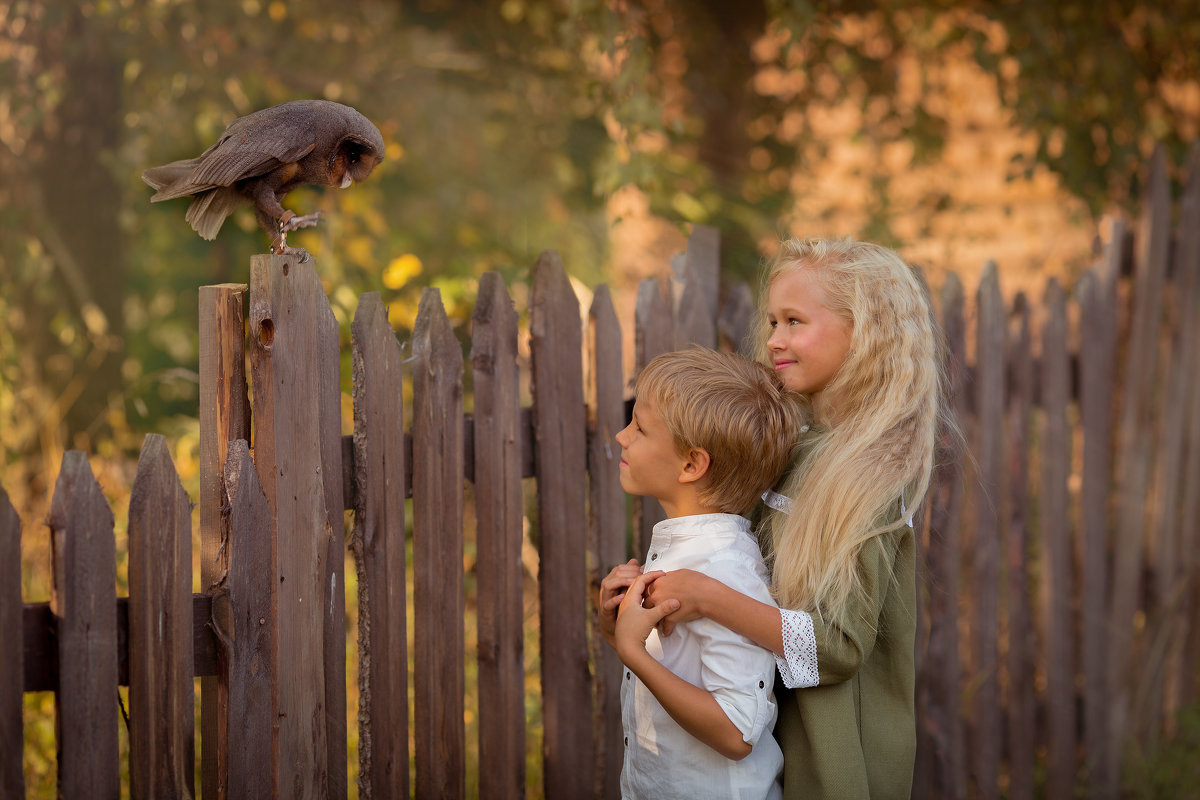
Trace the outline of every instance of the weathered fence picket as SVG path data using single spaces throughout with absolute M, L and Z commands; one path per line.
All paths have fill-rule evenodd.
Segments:
M 222 521 L 223 539 L 229 552 L 227 568 L 214 589 L 213 630 L 222 645 L 221 656 L 226 664 L 226 712 L 220 732 L 218 797 L 266 797 L 279 795 L 273 763 L 275 728 L 282 724 L 277 711 L 274 680 L 279 668 L 276 618 L 273 611 L 277 590 L 273 570 L 262 568 L 271 563 L 271 519 L 269 507 L 245 439 L 230 442 L 224 462 L 222 508 L 228 510 Z
M 130 499 L 128 527 L 128 550 L 129 554 L 128 653 L 130 757 L 130 793 L 132 798 L 189 798 L 193 796 L 195 749 L 194 671 L 191 580 L 192 569 L 191 502 L 178 477 L 165 438 L 154 433 L 145 438 Z
M 394 577 L 405 575 L 405 497 L 406 473 L 401 350 L 378 293 L 367 293 L 360 300 L 353 324 L 354 435 L 353 439 L 354 527 L 350 547 L 354 554 L 358 578 L 359 796 L 364 800 L 409 797 L 407 666 L 407 654 L 405 586 Z
M 473 478 L 475 506 L 487 512 L 476 515 L 477 595 L 479 730 L 479 797 L 483 800 L 517 799 L 523 796 L 525 783 L 525 701 L 523 569 L 522 554 L 524 516 L 520 443 L 520 393 L 518 359 L 518 316 L 500 274 L 491 271 L 483 276 L 473 317 L 472 362 L 474 408 L 473 419 Z
M 627 560 L 625 497 L 619 478 L 620 448 L 614 437 L 625 425 L 625 411 L 621 332 L 609 290 L 603 286 L 595 292 L 589 314 L 588 338 L 590 387 L 588 392 L 589 424 L 588 465 L 590 497 L 590 529 L 592 561 L 589 581 L 594 594 L 609 569 Z M 619 798 L 619 778 L 624 752 L 620 711 L 620 680 L 622 665 L 614 650 L 606 645 L 597 624 L 593 632 L 592 648 L 595 656 L 598 773 L 601 782 L 597 797 Z
M 7 797 L 21 797 L 25 795 L 23 768 L 23 746 L 24 646 L 8 646 L 0 656 L 0 795 Z M 21 594 L 20 519 L 5 490 L 0 486 L 0 637 L 7 642 L 23 642 L 23 604 Z
M 665 297 L 657 280 L 650 278 L 642 281 L 639 285 L 635 309 L 635 375 L 657 355 L 673 349 L 674 322 L 672 306 Z M 633 500 L 634 514 L 634 530 L 633 553 L 640 560 L 648 550 L 654 525 L 665 518 L 665 513 L 656 499 L 636 496 Z
M 1006 422 L 1008 426 L 1008 505 L 1005 553 L 1008 651 L 1006 663 L 1008 679 L 1005 694 L 1008 724 L 1006 741 L 1009 766 L 1009 800 L 1033 800 L 1035 760 L 1038 743 L 1036 719 L 1036 689 L 1033 682 L 1017 677 L 1033 674 L 1036 663 L 1037 637 L 1032 615 L 1030 577 L 1024 566 L 1030 562 L 1033 554 L 1029 503 L 1030 493 L 1030 448 L 1035 386 L 1030 323 L 1030 309 L 1024 293 L 1018 293 L 1013 302 L 1009 363 L 1011 381 Z
M 1004 440 L 1002 435 L 1005 395 L 1006 331 L 1007 319 L 999 284 L 996 263 L 992 262 L 984 270 L 977 297 L 976 365 L 974 390 L 978 471 L 974 513 L 974 528 L 969 546 L 972 552 L 972 580 L 975 611 L 970 627 L 973 639 L 971 668 L 974 699 L 973 718 L 974 770 L 978 795 L 986 800 L 997 797 L 1001 750 L 1002 710 L 999 700 L 999 588 L 1002 547 L 999 513 L 1004 479 Z
M 1108 723 L 1111 706 L 1109 693 L 1108 610 L 1110 583 L 1109 560 L 1112 427 L 1117 331 L 1117 281 L 1126 238 L 1125 224 L 1115 220 L 1105 257 L 1082 277 L 1076 292 L 1080 311 L 1080 340 L 1089 344 L 1079 349 L 1080 375 L 1080 424 L 1083 443 L 1080 492 L 1081 590 L 1080 601 L 1083 680 L 1083 739 L 1085 755 L 1085 777 L 1089 797 L 1111 800 L 1117 795 L 1109 765 L 1111 740 Z
M 928 533 L 923 553 L 925 559 L 927 639 L 923 660 L 925 667 L 918 674 L 918 702 L 923 709 L 924 724 L 918 727 L 918 752 L 913 796 L 965 798 L 967 769 L 963 717 L 961 713 L 961 672 L 959 648 L 959 606 L 961 563 L 960 525 L 964 490 L 963 447 L 955 431 L 943 430 L 939 439 L 931 483 Z M 955 274 L 948 275 L 940 296 L 941 326 L 944 335 L 947 402 L 958 420 L 967 420 L 965 402 L 966 358 L 963 286 Z
M 1076 773 L 1075 658 L 1072 599 L 1075 595 L 1073 568 L 1075 550 L 1070 522 L 1068 481 L 1071 471 L 1072 445 L 1069 436 L 1067 415 L 1070 395 L 1070 369 L 1067 338 L 1066 295 L 1058 281 L 1050 278 L 1043 301 L 1048 316 L 1042 327 L 1041 388 L 1042 423 L 1039 447 L 1041 453 L 1040 522 L 1040 547 L 1045 563 L 1042 573 L 1044 610 L 1042 625 L 1045 639 L 1047 742 L 1047 790 L 1050 797 L 1071 797 Z
M 586 495 L 587 446 L 582 364 L 582 325 L 579 304 L 557 253 L 546 252 L 539 257 L 532 280 L 530 310 L 535 457 L 538 486 L 537 525 L 541 618 L 544 780 L 547 797 L 586 797 L 593 791 L 595 740 L 590 712 L 581 722 L 579 711 L 591 708 L 592 685 L 586 627 L 578 623 L 588 617 L 587 528 Z
M 413 449 L 414 671 L 416 747 L 415 791 L 418 797 L 461 798 L 465 796 L 464 660 L 463 511 L 463 358 L 460 344 L 453 334 L 437 289 L 424 289 L 413 335 Z
M 53 589 L 49 607 L 55 619 L 55 640 L 57 660 L 56 725 L 60 793 L 64 797 L 118 798 L 120 792 L 117 731 L 118 667 L 114 518 L 83 452 L 71 451 L 64 456 L 52 499 L 48 523 L 51 533 L 53 553 Z
M 1153 441 L 1152 420 L 1158 359 L 1160 318 L 1170 232 L 1171 209 L 1164 154 L 1159 149 L 1152 160 L 1140 228 L 1142 233 L 1135 257 L 1135 275 L 1128 347 L 1125 355 L 1121 414 L 1117 440 L 1118 498 L 1110 613 L 1110 647 L 1109 700 L 1113 707 L 1109 719 L 1109 782 L 1115 784 L 1127 729 L 1141 727 L 1134 715 L 1135 681 L 1142 670 L 1136 669 L 1135 623 L 1146 545 L 1145 537 L 1134 533 L 1147 530 L 1147 493 L 1150 487 L 1150 465 Z
M 1169 710 L 1177 706 L 1185 686 L 1192 682 L 1182 670 L 1182 658 L 1187 635 L 1187 598 L 1190 593 L 1187 564 L 1192 557 L 1196 516 L 1186 514 L 1187 496 L 1197 477 L 1187 471 L 1188 448 L 1200 445 L 1190 438 L 1188 416 L 1193 412 L 1189 398 L 1194 389 L 1195 374 L 1200 368 L 1200 244 L 1200 147 L 1193 147 L 1189 167 L 1189 178 L 1180 201 L 1172 274 L 1176 289 L 1169 328 L 1172 333 L 1171 350 L 1175 355 L 1170 364 L 1162 424 L 1159 475 L 1163 482 L 1158 514 L 1162 530 L 1158 561 L 1158 603 L 1171 610 L 1174 620 L 1169 626 L 1168 645 L 1161 683 L 1163 700 L 1156 709 L 1170 718 Z
M 1184 353 L 1181 370 L 1188 374 L 1188 395 L 1184 402 L 1187 409 L 1183 430 L 1185 442 L 1185 465 L 1182 471 L 1183 486 L 1180 516 L 1182 524 L 1179 565 L 1181 572 L 1178 578 L 1182 587 L 1178 617 L 1184 629 L 1179 636 L 1172 678 L 1178 689 L 1167 701 L 1174 701 L 1176 707 L 1187 707 L 1196 702 L 1197 690 L 1195 676 L 1200 665 L 1200 635 L 1188 626 L 1200 606 L 1200 583 L 1194 577 L 1200 564 L 1200 538 L 1194 521 L 1200 518 L 1200 493 L 1194 490 L 1200 483 L 1200 145 L 1193 145 L 1189 162 L 1189 177 L 1180 208 L 1178 263 L 1189 277 L 1183 296 L 1183 331 Z

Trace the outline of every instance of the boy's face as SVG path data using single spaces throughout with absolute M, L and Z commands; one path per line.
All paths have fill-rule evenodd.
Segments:
M 615 439 L 622 449 L 622 459 L 620 465 L 620 481 L 624 490 L 630 494 L 653 497 L 662 501 L 672 502 L 682 485 L 678 479 L 687 460 L 676 453 L 672 436 L 649 398 L 637 397 L 630 424 L 616 435 Z

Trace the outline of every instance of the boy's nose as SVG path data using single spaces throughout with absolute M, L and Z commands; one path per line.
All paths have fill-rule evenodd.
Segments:
M 618 445 L 624 448 L 625 446 L 622 440 L 629 430 L 628 425 L 627 427 L 617 432 L 614 438 Z

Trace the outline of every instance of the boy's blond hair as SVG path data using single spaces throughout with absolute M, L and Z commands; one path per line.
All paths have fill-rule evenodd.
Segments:
M 702 448 L 710 455 L 707 480 L 699 495 L 700 502 L 724 512 L 740 514 L 749 511 L 765 490 L 769 489 L 786 470 L 803 421 L 801 410 L 793 395 L 785 390 L 772 370 L 747 358 L 698 347 L 657 355 L 638 375 L 635 392 L 652 403 L 672 436 L 677 454 L 684 455 L 693 448 Z

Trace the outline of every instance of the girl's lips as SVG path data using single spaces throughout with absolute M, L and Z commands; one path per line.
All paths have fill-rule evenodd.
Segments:
M 797 363 L 793 360 L 778 360 L 774 362 L 776 371 L 784 369 Z

